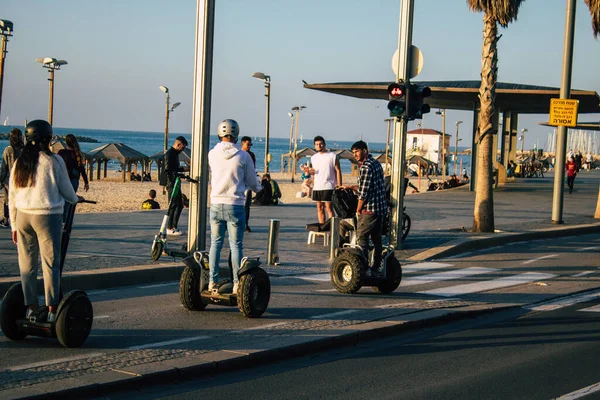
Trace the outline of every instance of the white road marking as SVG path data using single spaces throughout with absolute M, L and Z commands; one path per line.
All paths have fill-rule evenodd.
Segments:
M 373 308 L 377 309 L 381 309 L 398 308 L 403 308 L 410 305 L 414 304 L 414 302 L 410 302 L 406 303 L 395 303 L 383 305 L 376 306 Z
M 335 292 L 338 290 L 334 289 L 323 289 L 319 290 L 313 290 L 316 292 Z
M 436 273 L 425 275 L 413 276 L 403 279 L 400 286 L 403 287 L 428 283 L 448 280 L 459 279 L 470 276 L 475 275 L 491 273 L 497 271 L 497 269 L 478 267 L 471 267 L 462 269 Z
M 586 271 L 573 275 L 573 277 L 582 277 L 593 273 L 596 271 Z
M 111 318 L 110 317 L 109 315 L 101 315 L 99 316 L 94 316 L 94 320 L 101 319 Z
M 554 258 L 558 256 L 557 254 L 552 254 L 544 256 L 543 256 L 529 260 L 522 262 L 523 265 L 530 264 L 537 261 L 544 260 L 542 259 Z
M 56 359 L 37 362 L 35 363 L 26 364 L 9 368 L 8 371 L 18 371 L 32 368 L 36 368 L 68 361 L 78 360 L 87 358 L 96 357 L 104 355 L 104 353 L 90 353 L 86 354 L 82 354 L 82 355 Z
M 315 274 L 311 275 L 297 276 L 296 278 L 305 280 L 314 281 L 330 281 L 330 276 L 329 272 L 324 274 Z
M 594 292 L 571 296 L 548 301 L 546 302 L 524 306 L 522 308 L 533 311 L 550 311 L 565 307 L 582 302 L 593 299 L 600 296 L 600 290 Z
M 190 342 L 195 341 L 202 340 L 210 338 L 210 336 L 197 336 L 195 337 L 190 337 L 161 342 L 159 342 L 129 347 L 128 350 L 139 350 L 151 348 L 160 347 L 177 344 Z
M 484 281 L 441 288 L 417 292 L 421 294 L 434 295 L 447 297 L 454 296 L 458 296 L 466 294 L 486 291 L 501 288 L 519 285 L 535 281 L 550 279 L 556 277 L 556 275 L 543 273 L 536 273 L 530 272 L 522 274 L 504 277 L 496 279 Z
M 321 315 L 315 316 L 310 317 L 310 318 L 315 319 L 323 319 L 332 317 L 336 317 L 353 313 L 354 313 L 360 310 L 343 310 L 345 311 L 336 312 L 328 314 Z
M 578 311 L 591 312 L 600 312 L 600 305 L 595 305 L 597 306 L 594 306 L 578 310 Z
M 600 249 L 600 246 L 592 246 L 594 247 L 590 247 L 575 249 L 575 251 L 581 251 L 596 250 Z
M 170 283 L 165 283 L 149 285 L 145 286 L 139 286 L 138 288 L 142 289 L 146 289 L 153 288 L 169 286 L 177 285 L 180 283 L 178 282 L 168 282 Z
M 106 289 L 104 290 L 96 290 L 87 292 L 85 293 L 89 296 L 95 295 L 102 294 L 109 292 L 110 291 Z
M 450 264 L 435 262 L 424 262 L 422 263 L 411 264 L 406 266 L 402 266 L 403 273 L 410 273 L 417 272 L 434 269 L 439 269 L 451 267 L 454 265 Z
M 600 382 L 591 385 L 570 393 L 561 396 L 555 399 L 558 400 L 573 400 L 590 395 L 591 394 L 600 391 Z
M 243 329 L 241 330 L 232 331 L 232 333 L 238 333 L 236 334 L 243 333 L 249 331 L 267 329 L 273 327 L 284 325 L 288 324 L 288 322 L 278 322 L 280 323 L 275 323 L 263 325 L 255 327 Z

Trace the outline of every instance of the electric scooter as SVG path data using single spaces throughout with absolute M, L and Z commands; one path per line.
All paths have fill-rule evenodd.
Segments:
M 207 251 L 196 251 L 193 255 L 183 259 L 186 266 L 181 276 L 179 290 L 181 302 L 187 310 L 202 311 L 209 304 L 225 306 L 237 306 L 242 314 L 250 318 L 258 318 L 266 311 L 270 299 L 271 287 L 269 276 L 260 266 L 259 258 L 243 257 L 238 274 L 238 292 L 233 294 L 233 270 L 231 266 L 231 254 L 229 258 L 229 279 L 219 282 L 212 290 L 208 292 L 209 278 L 209 257 Z
M 28 335 L 44 337 L 57 338 L 64 347 L 79 347 L 85 342 L 90 333 L 93 322 L 93 310 L 92 305 L 86 293 L 81 290 L 74 290 L 69 292 L 63 297 L 61 288 L 60 296 L 61 300 L 56 311 L 56 321 L 52 323 L 46 321 L 50 309 L 46 306 L 41 306 L 27 318 L 22 285 L 21 283 L 16 283 L 9 288 L 4 297 L 0 309 L 0 326 L 5 336 L 12 340 L 22 340 Z M 60 262 L 60 276 L 62 274 L 73 223 L 76 205 L 72 205 L 68 210 L 66 220 L 63 226 L 61 243 Z M 96 201 L 80 200 L 79 203 L 87 203 L 96 204 Z
M 182 250 L 170 249 L 167 246 L 167 234 L 168 212 L 167 208 L 167 213 L 164 215 L 160 229 L 157 235 L 155 235 L 151 250 L 151 256 L 154 261 L 158 261 L 163 254 L 171 256 L 171 257 L 184 258 L 189 255 L 187 251 L 183 249 Z M 175 181 L 171 196 L 171 201 L 173 201 L 174 197 L 180 193 L 181 189 L 181 178 L 193 183 L 198 183 L 198 181 L 185 174 L 178 174 Z
M 401 282 L 402 278 L 402 269 L 400 264 L 394 255 L 394 247 L 390 245 L 384 247 L 382 253 L 382 260 L 380 265 L 369 268 L 373 263 L 373 252 L 371 252 L 370 262 L 368 257 L 357 244 L 357 237 L 356 232 L 357 220 L 354 216 L 352 219 L 346 219 L 342 220 L 342 224 L 350 231 L 351 238 L 349 243 L 344 244 L 338 255 L 333 261 L 330 272 L 333 286 L 337 291 L 347 294 L 353 294 L 357 292 L 364 286 L 371 286 L 377 293 L 387 294 L 391 293 L 397 289 Z

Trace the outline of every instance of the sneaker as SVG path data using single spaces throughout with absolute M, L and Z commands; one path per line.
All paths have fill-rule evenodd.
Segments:
M 0 226 L 7 228 L 10 227 L 10 224 L 8 220 L 4 219 L 1 221 L 0 222 Z
M 48 315 L 47 322 L 52 323 L 56 322 L 56 313 L 48 313 Z
M 28 307 L 26 311 L 26 319 L 29 319 L 35 311 L 33 308 Z
M 246 232 L 252 232 L 251 228 L 248 226 L 246 226 L 245 231 Z
M 234 283 L 232 291 L 233 294 L 237 294 L 239 285 L 239 283 Z
M 171 228 L 173 229 L 167 229 L 167 234 L 170 235 L 174 236 L 178 236 L 182 235 L 182 232 L 176 228 Z
M 208 291 L 212 291 L 214 289 L 215 285 L 215 283 L 211 282 L 209 282 L 208 289 Z

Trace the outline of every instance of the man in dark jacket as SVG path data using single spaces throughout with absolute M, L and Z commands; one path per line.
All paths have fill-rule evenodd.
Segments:
M 178 174 L 185 171 L 187 169 L 180 166 L 179 157 L 180 153 L 184 151 L 188 144 L 187 140 L 182 135 L 176 138 L 172 147 L 164 154 L 164 163 L 167 180 L 166 185 L 169 201 L 167 230 L 167 234 L 176 236 L 183 234 L 177 227 L 181 213 L 184 207 L 181 187 L 175 188 L 175 184 Z

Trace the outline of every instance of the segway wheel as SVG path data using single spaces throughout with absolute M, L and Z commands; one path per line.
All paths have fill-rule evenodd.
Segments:
M 241 276 L 238 285 L 237 301 L 239 310 L 247 317 L 252 318 L 259 318 L 266 310 L 270 301 L 271 287 L 270 280 L 268 274 L 261 268 L 254 268 L 247 273 Z
M 86 340 L 90 334 L 93 322 L 93 308 L 88 296 L 82 292 L 68 299 L 58 314 L 55 328 L 57 337 L 60 343 L 65 347 L 71 348 L 80 347 Z
M 411 226 L 411 220 L 409 216 L 405 213 L 403 214 L 402 231 L 402 235 L 401 239 L 404 240 L 405 240 L 409 233 Z
M 398 260 L 392 255 L 388 260 L 387 265 L 386 275 L 388 278 L 388 280 L 376 286 L 373 286 L 374 291 L 378 293 L 384 294 L 388 294 L 394 292 L 399 286 L 401 282 L 402 278 L 402 269 L 400 264 Z
M 353 294 L 357 292 L 361 289 L 363 280 L 367 269 L 367 262 L 359 252 L 349 251 L 346 250 L 341 252 L 333 261 L 330 273 L 333 285 L 336 290 L 342 293 L 349 294 Z
M 199 267 L 186 266 L 180 279 L 179 291 L 180 297 L 180 301 L 185 308 L 192 311 L 201 311 L 206 308 L 207 304 L 203 302 L 201 295 L 201 290 L 200 286 L 201 282 L 201 274 L 205 273 L 208 275 L 208 271 L 204 271 Z M 204 282 L 208 282 L 208 276 L 205 277 Z
M 21 283 L 18 283 L 11 286 L 4 296 L 0 309 L 0 326 L 5 336 L 11 340 L 23 340 L 28 335 L 18 330 L 15 320 L 24 318 L 26 313 L 26 307 L 24 303 L 24 297 Z
M 160 241 L 156 241 L 153 247 L 151 254 L 151 256 L 154 261 L 158 261 L 160 258 L 162 254 L 164 247 L 164 243 Z

